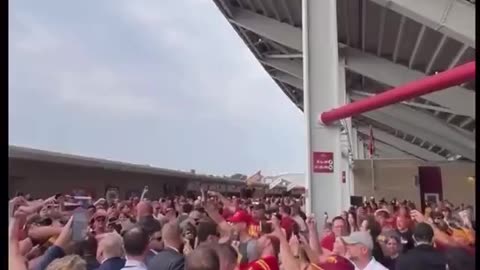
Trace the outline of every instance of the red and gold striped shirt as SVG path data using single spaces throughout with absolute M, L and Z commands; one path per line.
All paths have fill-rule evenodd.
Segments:
M 261 232 L 259 224 L 255 224 L 253 223 L 248 226 L 248 232 L 249 236 L 254 237 L 252 238 L 257 238 L 259 237 Z
M 277 258 L 273 256 L 268 256 L 270 257 L 265 257 L 255 261 L 249 264 L 249 266 L 245 269 L 250 270 L 279 270 L 279 266 Z

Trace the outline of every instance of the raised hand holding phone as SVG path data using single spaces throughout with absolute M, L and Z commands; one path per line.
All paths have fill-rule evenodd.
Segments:
M 72 240 L 76 242 L 78 242 L 84 240 L 88 231 L 88 213 L 86 209 L 80 208 L 78 208 L 74 210 L 71 223 L 72 225 Z
M 206 202 L 206 198 L 204 189 L 202 188 L 200 189 L 201 193 L 201 200 L 204 204 Z
M 423 214 L 422 214 L 417 210 L 411 210 L 410 213 L 411 218 L 417 222 L 418 223 L 420 223 L 425 222 L 425 218 Z
M 312 214 L 308 216 L 306 220 L 307 228 L 308 226 L 309 231 L 316 230 L 317 228 L 316 220 L 313 214 Z M 328 219 L 328 216 L 327 217 Z
M 144 197 L 148 191 L 149 191 L 148 186 L 144 186 L 144 188 L 141 195 L 140 200 L 141 201 L 143 201 Z

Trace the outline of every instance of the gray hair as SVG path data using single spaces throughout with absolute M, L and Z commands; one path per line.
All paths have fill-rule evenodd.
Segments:
M 114 257 L 122 257 L 124 254 L 123 244 L 123 240 L 121 236 L 117 233 L 108 233 L 104 235 L 103 235 L 99 241 L 98 246 L 99 249 L 103 249 L 103 251 L 105 255 L 105 257 L 109 258 Z

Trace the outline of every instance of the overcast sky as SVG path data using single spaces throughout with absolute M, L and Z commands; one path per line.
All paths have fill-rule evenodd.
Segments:
M 200 172 L 215 174 L 252 173 L 261 169 L 267 174 L 304 171 L 305 132 L 303 115 L 282 92 L 261 66 L 211 0 L 143 0 L 21 1 L 9 0 L 9 136 L 10 144 L 61 152 L 182 170 L 196 169 Z

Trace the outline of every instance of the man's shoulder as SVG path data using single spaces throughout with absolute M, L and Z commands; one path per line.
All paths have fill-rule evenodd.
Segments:
M 172 249 L 168 248 L 162 250 L 155 255 L 155 257 L 162 257 L 167 256 L 172 258 L 176 258 L 179 257 L 183 258 L 183 255 Z
M 420 245 L 422 246 L 418 246 L 408 251 L 405 255 L 411 254 L 409 255 L 411 256 L 416 256 L 420 255 L 425 256 L 440 257 L 444 257 L 444 253 L 430 245 Z
M 168 269 L 170 265 L 175 265 L 182 264 L 184 261 L 184 256 L 175 251 L 166 249 L 161 251 L 151 258 L 148 263 L 148 268 L 151 269 Z
M 375 260 L 373 264 L 373 265 L 372 269 L 377 270 L 388 270 L 388 268 L 387 268 L 379 262 Z
M 431 258 L 431 260 L 445 259 L 444 254 L 430 246 L 418 246 L 408 251 L 405 253 L 400 255 L 397 260 L 397 264 L 400 263 L 406 263 L 415 260 L 420 257 L 427 258 Z
M 164 249 L 152 257 L 150 261 L 151 263 L 155 263 L 157 261 L 165 262 L 165 260 L 167 260 L 171 262 L 184 259 L 183 258 L 183 255 L 173 250 L 169 249 Z
M 123 268 L 125 265 L 126 260 L 122 258 L 118 257 L 114 257 L 109 259 L 108 259 L 101 264 L 96 270 L 102 270 L 119 269 Z

